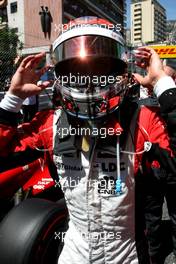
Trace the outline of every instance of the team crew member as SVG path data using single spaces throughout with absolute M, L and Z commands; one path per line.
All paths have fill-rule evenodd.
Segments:
M 165 197 L 167 203 L 168 211 L 170 217 L 172 230 L 171 232 L 172 236 L 173 247 L 172 264 L 176 263 L 176 207 L 175 203 L 176 183 L 175 177 L 172 175 L 170 175 L 161 169 L 160 171 L 159 169 L 154 173 L 148 174 L 144 180 L 143 178 L 144 189 L 143 193 L 145 193 L 145 204 L 144 202 L 145 212 L 146 224 L 148 243 L 149 241 L 149 251 L 152 261 L 152 263 L 163 264 L 165 260 L 166 252 L 165 247 L 167 246 L 163 244 L 162 219 L 164 198 Z M 176 72 L 171 66 L 164 65 L 163 69 L 166 74 L 171 77 L 175 81 Z M 174 113 L 173 111 L 172 118 L 172 122 L 170 126 L 168 121 L 168 128 L 171 132 L 170 135 L 172 135 L 171 142 L 175 141 L 174 140 L 173 133 L 174 129 L 173 127 L 173 123 L 175 119 Z M 163 112 L 164 117 L 167 118 L 168 114 Z M 175 147 L 172 143 L 172 148 L 175 153 Z M 140 81 L 141 76 L 138 80 Z M 150 88 L 150 84 L 148 87 Z

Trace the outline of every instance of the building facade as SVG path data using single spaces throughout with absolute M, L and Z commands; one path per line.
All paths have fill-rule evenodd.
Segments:
M 15 0 L 8 0 L 7 12 L 8 14 L 8 23 L 10 28 L 15 28 L 17 32 L 24 47 L 23 52 L 25 54 L 37 53 L 40 51 L 49 51 L 50 47 L 53 42 L 58 36 L 60 32 L 59 28 L 63 24 L 67 23 L 71 19 L 83 16 L 96 16 L 108 19 L 114 24 L 120 24 L 123 32 L 126 26 L 126 0 L 81 0 Z M 51 32 L 44 32 L 41 23 L 44 16 L 46 17 L 49 22 L 48 26 Z
M 126 42 L 127 46 L 131 46 L 131 30 L 132 29 L 128 28 L 126 30 L 125 36 L 126 34 Z
M 126 28 L 126 0 L 83 0 L 85 1 L 77 0 L 63 0 L 64 12 L 64 22 L 66 22 L 71 19 L 75 17 L 88 16 L 95 16 L 105 18 L 115 24 L 120 24 L 124 30 L 125 26 Z
M 167 42 L 170 44 L 176 44 L 176 20 L 168 20 L 167 23 L 167 28 L 166 32 L 167 30 L 166 36 L 167 34 Z
M 164 7 L 156 0 L 132 0 L 131 7 L 131 41 L 133 45 L 142 44 L 140 43 L 157 42 L 162 42 L 166 40 L 166 11 Z
M 11 28 L 15 29 L 15 31 L 18 35 L 21 42 L 24 43 L 25 39 L 24 30 L 24 1 L 22 0 L 15 1 L 13 0 L 8 0 L 7 10 L 8 22 L 8 26 Z
M 20 40 L 23 44 L 23 54 L 30 54 L 37 53 L 43 51 L 49 52 L 50 46 L 56 38 L 57 38 L 58 34 L 56 29 L 58 25 L 62 24 L 62 0 L 55 0 L 51 1 L 47 0 L 8 0 L 7 10 L 8 16 L 8 24 L 10 28 L 15 28 Z M 42 16 L 47 15 L 49 14 L 50 19 L 49 23 L 50 29 L 50 33 L 44 33 L 41 24 L 42 20 Z

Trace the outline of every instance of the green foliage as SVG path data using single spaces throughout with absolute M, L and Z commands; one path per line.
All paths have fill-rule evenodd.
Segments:
M 19 48 L 22 48 L 22 45 L 18 38 L 17 34 L 16 34 L 14 29 L 10 29 L 7 27 L 3 27 L 5 28 L 0 29 L 0 89 L 4 88 L 8 79 L 12 79 L 11 78 L 15 70 L 15 58 L 17 57 L 17 53 Z

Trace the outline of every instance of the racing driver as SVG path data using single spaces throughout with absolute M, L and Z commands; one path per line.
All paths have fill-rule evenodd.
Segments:
M 58 260 L 58 264 L 76 264 L 80 263 L 107 264 L 126 264 L 149 263 L 145 253 L 145 248 L 140 230 L 140 213 L 135 212 L 135 180 L 141 172 L 144 164 L 150 173 L 160 167 L 174 175 L 175 167 L 164 122 L 160 116 L 157 109 L 150 107 L 140 107 L 130 99 L 129 92 L 131 86 L 126 83 L 126 63 L 124 59 L 124 42 L 119 30 L 106 20 L 93 17 L 84 17 L 71 22 L 53 44 L 56 83 L 55 84 L 61 106 L 56 110 L 51 110 L 38 113 L 31 122 L 17 126 L 17 115 L 25 98 L 39 93 L 49 85 L 49 81 L 39 82 L 40 77 L 49 67 L 36 70 L 39 63 L 46 54 L 31 55 L 23 60 L 12 79 L 10 89 L 0 104 L 0 156 L 18 155 L 18 163 L 22 165 L 24 153 L 28 150 L 46 153 L 46 162 L 51 161 L 54 165 L 57 173 L 52 175 L 60 184 L 65 196 L 69 214 L 69 227 L 64 239 L 64 247 Z M 175 111 L 176 93 L 175 84 L 172 79 L 165 74 L 158 56 L 152 49 L 143 47 L 138 49 L 136 56 L 138 66 L 145 68 L 149 73 L 139 81 L 143 86 L 153 88 L 161 106 L 161 111 L 167 113 Z M 169 118 L 167 114 L 167 122 L 171 122 Z M 101 83 L 103 75 L 105 82 Z

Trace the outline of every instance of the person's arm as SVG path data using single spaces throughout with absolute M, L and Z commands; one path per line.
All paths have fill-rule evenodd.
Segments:
M 142 48 L 138 48 L 136 55 L 135 54 L 137 60 L 136 65 L 147 71 L 147 75 L 143 77 L 140 74 L 134 73 L 134 75 L 136 79 L 142 86 L 147 87 L 149 91 L 153 91 L 157 97 L 161 105 L 162 112 L 166 112 L 166 111 L 174 108 L 176 104 L 175 99 L 176 93 L 176 89 L 175 91 L 176 86 L 174 80 L 169 76 L 165 73 L 163 65 L 158 55 L 152 48 L 146 47 L 140 47 Z
M 176 87 L 175 83 L 171 77 L 167 76 L 165 72 L 161 61 L 157 53 L 152 49 L 147 47 L 143 47 L 138 49 L 138 53 L 136 54 L 137 60 L 137 65 L 147 71 L 147 75 L 144 77 L 138 74 L 134 74 L 139 83 L 148 88 L 149 91 L 153 91 L 157 97 L 160 104 L 160 113 L 164 119 L 166 123 L 167 128 L 167 132 L 163 130 L 163 134 L 168 133 L 169 137 L 168 141 L 171 149 L 174 154 L 176 153 Z M 151 150 L 146 154 L 151 161 L 156 159 L 167 172 L 169 176 L 171 172 L 172 178 L 176 173 L 176 158 L 168 152 L 167 148 L 159 142 L 155 142 L 152 146 Z M 157 134 L 162 128 L 161 122 L 154 118 L 153 122 L 152 129 L 150 133 L 152 137 L 153 137 L 160 138 Z M 156 140 L 153 138 L 153 142 Z M 165 142 L 167 143 L 167 138 Z
M 136 54 L 137 61 L 136 64 L 147 71 L 147 75 L 144 77 L 138 74 L 134 74 L 139 83 L 148 88 L 149 91 L 153 90 L 158 99 L 160 106 L 161 113 L 166 122 L 168 131 L 171 141 L 171 145 L 174 152 L 176 151 L 176 86 L 174 80 L 164 72 L 164 68 L 162 63 L 157 53 L 152 49 L 148 47 L 143 47 L 138 49 L 138 51 Z
M 35 71 L 44 54 L 42 53 L 34 56 L 29 56 L 23 60 L 12 79 L 10 88 L 4 99 L 0 102 L 0 150 L 1 164 L 0 165 L 1 171 L 3 166 L 3 157 L 8 157 L 12 156 L 10 160 L 17 160 L 19 161 L 26 157 L 25 153 L 23 153 L 27 148 L 30 149 L 36 150 L 37 147 L 43 147 L 42 137 L 40 133 L 48 119 L 48 113 L 38 113 L 31 123 L 21 125 L 17 127 L 17 117 L 23 101 L 25 98 L 33 95 L 38 93 L 49 85 L 48 81 L 37 85 L 38 79 L 39 81 L 41 75 L 49 68 L 45 67 L 39 71 Z M 30 151 L 29 159 L 32 155 Z

